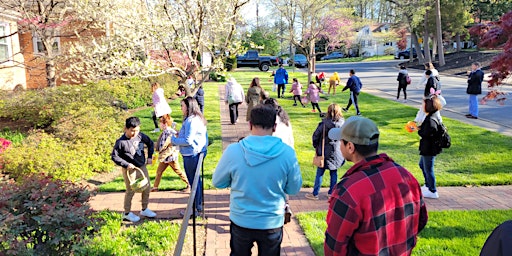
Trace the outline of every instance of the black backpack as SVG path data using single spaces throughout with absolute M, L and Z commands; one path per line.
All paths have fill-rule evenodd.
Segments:
M 432 119 L 437 123 L 439 134 L 435 142 L 436 146 L 438 146 L 438 148 L 450 148 L 451 144 L 451 138 L 447 131 L 447 129 L 442 122 L 440 122 L 434 118 Z

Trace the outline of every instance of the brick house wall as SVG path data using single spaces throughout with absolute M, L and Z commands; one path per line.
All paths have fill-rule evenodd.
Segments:
M 47 87 L 46 75 L 46 71 L 44 59 L 38 57 L 39 53 L 35 52 L 33 36 L 31 32 L 24 32 L 26 33 L 21 33 L 20 38 L 21 51 L 25 60 L 26 72 L 27 89 L 35 89 Z M 59 39 L 59 54 L 62 55 L 67 54 L 70 44 L 79 40 L 77 36 L 73 34 L 74 28 L 86 27 L 87 26 L 79 22 L 71 22 L 65 27 L 61 28 L 61 36 Z M 95 29 L 81 31 L 80 36 L 86 40 L 95 37 L 105 37 L 105 30 Z M 56 66 L 57 86 L 64 84 L 61 77 L 66 76 L 61 72 L 68 64 L 58 59 L 57 57 Z M 78 77 L 76 85 L 84 81 Z M 66 84 L 70 84 L 72 82 L 65 82 Z

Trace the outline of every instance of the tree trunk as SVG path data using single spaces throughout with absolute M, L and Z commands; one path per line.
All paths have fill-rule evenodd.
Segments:
M 50 87 L 55 87 L 56 85 L 56 75 L 55 62 L 53 59 L 50 59 L 46 60 L 46 68 L 45 66 L 46 72 L 47 86 Z
M 436 0 L 436 32 L 438 55 L 439 62 L 439 66 L 443 66 L 447 63 L 445 63 L 444 52 L 443 41 L 442 37 L 441 18 L 440 4 L 440 0 Z
M 456 36 L 456 52 L 460 52 L 461 50 L 461 40 L 460 33 L 457 33 Z
M 421 47 L 418 41 L 418 38 L 415 32 L 411 32 L 411 42 L 414 48 L 418 54 L 418 62 L 422 64 L 426 62 L 425 61 L 424 57 L 421 53 Z M 412 46 L 410 49 L 412 50 Z M 412 62 L 412 59 L 411 60 Z
M 428 19 L 428 11 L 425 12 L 424 21 L 424 27 L 423 44 L 423 48 L 424 52 L 423 52 L 425 59 L 424 58 L 425 63 L 427 63 L 431 62 L 430 50 L 429 41 Z M 419 55 L 421 54 L 421 50 L 418 54 Z

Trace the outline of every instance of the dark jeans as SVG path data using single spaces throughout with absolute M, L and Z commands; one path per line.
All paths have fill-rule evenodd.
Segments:
M 294 104 L 298 103 L 297 102 L 297 99 L 301 105 L 304 106 L 304 105 L 301 100 L 301 95 L 295 95 L 293 96 Z
M 183 156 L 184 167 L 187 178 L 192 189 L 194 176 L 198 163 L 200 154 L 198 154 L 194 156 Z M 202 191 L 202 182 L 201 177 L 200 175 L 198 182 L 195 199 L 195 206 L 198 211 L 202 211 L 202 202 L 203 198 Z M 206 158 L 206 153 L 205 156 Z
M 230 233 L 231 237 L 230 242 L 231 251 L 230 256 L 240 256 L 251 255 L 251 248 L 253 247 L 253 243 L 256 242 L 258 249 L 258 255 L 263 256 L 280 256 L 281 245 L 283 237 L 283 231 L 282 227 L 273 229 L 264 230 L 250 229 L 241 227 L 231 222 L 230 227 Z
M 230 120 L 231 124 L 235 124 L 237 120 L 239 115 L 238 112 L 238 105 L 242 103 L 232 103 L 234 104 L 230 104 L 229 107 Z
M 399 84 L 398 88 L 397 97 L 398 100 L 400 96 L 400 91 L 403 90 L 404 97 L 405 101 L 407 98 L 407 94 L 406 90 L 407 86 L 400 86 Z
M 353 103 L 356 109 L 356 113 L 358 114 L 360 113 L 358 105 L 358 97 L 359 93 L 356 93 L 351 91 L 351 95 L 347 106 L 346 109 L 348 110 L 352 104 Z
M 277 90 L 278 96 L 278 98 L 281 98 L 281 96 L 284 97 L 285 88 L 285 84 L 278 84 Z
M 318 103 L 315 103 L 311 102 L 313 111 L 315 108 L 316 106 L 316 109 L 320 112 L 318 113 L 322 113 L 322 111 L 321 111 Z
M 155 129 L 159 128 L 158 120 L 156 116 L 155 111 L 152 111 L 152 118 L 154 123 Z
M 420 155 L 420 157 L 419 166 L 423 173 L 425 181 L 425 185 L 427 186 L 430 191 L 434 193 L 437 192 L 436 185 L 436 180 L 435 176 L 434 171 L 435 156 L 426 156 Z

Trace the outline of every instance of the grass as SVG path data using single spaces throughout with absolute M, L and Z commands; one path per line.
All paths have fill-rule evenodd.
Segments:
M 445 256 L 450 255 L 478 255 L 487 238 L 495 227 L 507 220 L 512 219 L 512 210 L 494 210 L 478 211 L 474 210 L 472 211 L 449 211 L 429 212 L 429 219 L 426 228 L 419 234 L 417 245 L 413 251 L 413 255 Z M 308 213 L 300 213 L 296 215 L 304 231 L 306 236 L 316 255 L 324 255 L 323 251 L 324 235 L 326 227 L 326 212 L 310 212 Z
M 442 186 L 487 185 L 512 185 L 512 157 L 510 153 L 512 149 L 512 138 L 471 125 L 444 117 L 444 122 L 447 127 L 452 138 L 452 147 L 437 156 L 435 166 L 437 185 Z M 361 113 L 376 122 L 381 133 L 379 152 L 386 153 L 397 162 L 412 172 L 419 182 L 423 184 L 423 176 L 418 165 L 419 157 L 419 136 L 415 133 L 409 133 L 405 131 L 404 127 L 407 122 L 414 119 L 418 109 L 364 93 L 364 89 L 359 98 Z M 295 147 L 303 178 L 303 187 L 313 187 L 316 170 L 311 163 L 314 152 L 311 142 L 311 137 L 318 124 L 321 120 L 317 113 L 311 113 L 310 108 L 294 107 L 291 93 L 286 92 L 286 98 L 278 101 L 289 115 L 292 123 L 295 139 Z M 205 161 L 205 189 L 211 188 L 211 176 L 221 155 L 221 137 L 218 86 L 225 83 L 208 83 L 204 86 L 206 101 L 205 115 L 208 120 L 208 127 L 209 137 L 215 141 L 209 148 L 208 155 Z M 272 92 L 272 79 L 270 72 L 244 71 L 228 73 L 233 77 L 246 89 L 253 77 L 259 77 L 262 87 L 270 92 L 270 96 L 276 98 L 276 92 Z M 336 103 L 345 106 L 349 96 L 348 91 L 340 92 L 342 87 L 338 87 L 338 93 L 334 96 L 323 96 L 319 106 L 324 112 L 330 103 Z M 160 187 L 164 190 L 182 189 L 185 185 L 169 170 L 165 173 Z M 140 117 L 142 122 L 142 131 L 156 140 L 156 135 L 148 133 L 154 128 L 151 119 L 150 109 L 138 111 L 135 115 Z M 112 183 L 101 185 L 100 190 L 105 191 L 124 191 L 124 184 L 121 176 Z M 178 100 L 171 102 L 173 118 L 179 123 L 181 122 L 181 113 Z M 307 77 L 305 73 L 291 72 L 293 68 L 288 68 L 290 79 L 296 77 L 303 85 L 307 85 Z M 353 163 L 347 163 L 339 169 L 340 177 Z M 149 166 L 150 176 L 153 180 L 156 166 Z M 354 107 L 345 114 L 345 118 L 355 114 Z M 323 186 L 328 186 L 328 179 L 324 179 Z M 291 85 L 287 85 L 288 91 Z
M 18 131 L 11 131 L 10 129 L 6 128 L 4 128 L 4 129 L 0 131 L 0 138 L 2 138 L 6 139 L 10 141 L 15 145 L 17 145 L 21 144 L 21 143 L 26 136 L 26 135 Z
M 181 220 L 169 221 L 142 221 L 141 224 L 126 226 L 122 224 L 122 218 L 120 213 L 105 211 L 101 211 L 95 215 L 105 220 L 105 223 L 97 234 L 87 239 L 79 246 L 75 248 L 75 255 L 171 255 L 176 245 L 180 229 Z M 188 255 L 192 255 L 192 243 L 186 243 L 183 251 Z M 192 240 L 192 230 L 188 230 L 186 240 Z M 204 230 L 198 229 L 198 236 L 204 236 Z M 198 219 L 198 223 L 202 224 L 202 219 Z M 199 246 L 198 251 L 202 250 L 203 246 Z

